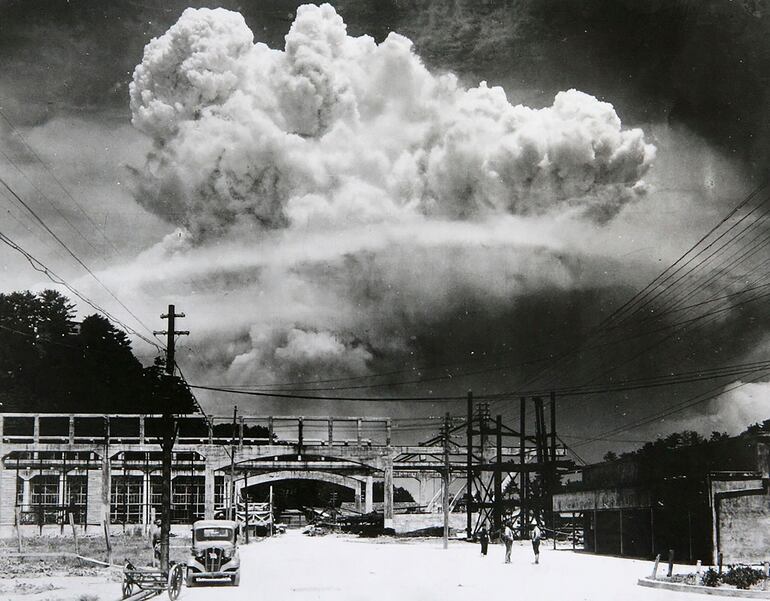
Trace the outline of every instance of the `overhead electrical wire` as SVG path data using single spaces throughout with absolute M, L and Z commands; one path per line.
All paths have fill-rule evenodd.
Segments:
M 100 279 L 69 247 L 21 197 L 14 190 L 1 176 L 0 183 L 35 219 L 65 250 L 114 300 L 147 331 L 152 333 L 153 331 L 121 301 L 113 291 L 103 283 Z M 145 341 L 149 340 L 143 337 Z
M 139 332 L 129 326 L 93 301 L 84 294 L 79 291 L 43 263 L 43 262 L 27 251 L 5 234 L 0 231 L 0 242 L 11 248 L 22 255 L 35 270 L 44 275 L 54 283 L 65 287 L 68 291 L 100 313 L 116 325 L 128 333 L 136 336 L 161 351 L 164 349 L 154 341 L 146 337 Z

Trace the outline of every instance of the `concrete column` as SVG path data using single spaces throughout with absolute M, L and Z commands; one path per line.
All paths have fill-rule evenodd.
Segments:
M 87 476 L 88 480 L 87 497 L 87 503 L 86 518 L 87 524 L 100 524 L 103 519 L 102 492 L 104 482 L 102 470 L 98 469 L 89 469 Z
M 329 446 L 333 446 L 333 427 L 334 421 L 332 417 L 328 418 L 328 442 Z
M 103 520 L 105 524 L 110 524 L 110 508 L 111 486 L 111 470 L 109 453 L 109 449 L 105 449 L 101 463 L 101 483 L 102 481 L 101 498 L 100 520 Z
M 207 460 L 205 465 L 204 480 L 204 513 L 205 519 L 213 519 L 215 510 L 215 478 L 214 467 L 208 459 Z
M 373 477 L 369 474 L 366 478 L 365 487 L 365 512 L 370 514 L 373 510 Z
M 33 419 L 33 438 L 35 443 L 39 443 L 40 429 L 40 415 L 35 415 Z
M 139 444 L 145 444 L 145 416 L 140 414 L 139 419 Z
M 59 474 L 59 478 L 58 493 L 57 502 L 60 507 L 67 505 L 65 500 L 66 484 L 66 476 L 63 472 Z
M 362 495 L 363 493 L 362 488 L 365 484 L 359 482 L 355 489 L 355 510 L 360 513 L 362 509 Z
M 393 502 L 393 471 L 392 458 L 388 457 L 387 460 L 384 471 L 384 502 L 383 506 L 384 510 L 384 528 L 393 528 L 393 517 L 394 513 Z
M 75 440 L 75 419 L 73 415 L 69 416 L 68 432 L 68 436 L 69 444 L 74 444 Z
M 142 476 L 142 519 L 141 523 L 146 526 L 151 522 L 151 510 L 150 506 L 151 496 L 151 487 L 150 472 L 144 472 Z
M 12 529 L 15 519 L 16 485 L 16 474 L 14 470 L 5 469 L 3 459 L 5 454 L 1 436 L 0 439 L 0 535 L 10 537 L 13 533 Z
M 24 509 L 28 509 L 31 502 L 31 476 L 25 476 L 22 476 L 23 480 L 22 489 L 22 505 Z
M 417 479 L 418 481 L 418 497 L 417 501 L 419 505 L 424 506 L 428 504 L 427 492 L 429 475 L 420 473 Z

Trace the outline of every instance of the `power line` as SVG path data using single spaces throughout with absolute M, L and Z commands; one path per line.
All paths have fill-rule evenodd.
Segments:
M 0 182 L 12 195 L 16 200 L 24 206 L 41 225 L 67 252 L 116 302 L 143 327 L 151 333 L 153 331 L 143 323 L 141 319 L 134 314 L 96 275 L 67 245 L 37 214 L 12 188 L 3 178 L 0 178 Z
M 723 388 L 720 386 L 689 398 L 682 402 L 676 404 L 672 407 L 663 411 L 630 423 L 602 433 L 574 446 L 584 446 L 601 439 L 598 437 L 611 436 L 641 427 L 650 423 L 669 416 L 701 403 L 708 401 L 749 384 L 755 383 L 770 375 L 766 369 L 763 373 L 752 379 L 742 382 L 735 382 L 732 387 Z
M 76 289 L 65 280 L 59 276 L 42 262 L 27 251 L 2 232 L 0 232 L 0 241 L 21 254 L 35 270 L 44 275 L 50 280 L 56 284 L 63 286 L 78 298 L 106 317 L 112 322 L 128 333 L 136 336 L 159 350 L 163 350 L 157 343 L 144 336 L 101 307 L 85 295 Z

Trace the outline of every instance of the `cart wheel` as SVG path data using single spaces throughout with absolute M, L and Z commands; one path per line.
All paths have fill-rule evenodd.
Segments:
M 184 579 L 183 568 L 182 564 L 175 564 L 169 573 L 168 580 L 168 593 L 170 601 L 175 601 L 179 596 L 182 587 L 182 583 Z
M 125 576 L 122 585 L 122 598 L 125 599 L 131 596 L 133 591 L 133 583 Z

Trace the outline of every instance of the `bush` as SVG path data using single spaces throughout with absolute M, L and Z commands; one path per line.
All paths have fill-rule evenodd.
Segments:
M 722 575 L 721 579 L 724 583 L 736 586 L 739 589 L 748 589 L 753 585 L 763 580 L 764 575 L 762 570 L 754 569 L 747 566 L 738 566 L 730 569 L 729 571 Z
M 703 579 L 703 585 L 709 587 L 714 587 L 718 586 L 719 582 L 719 573 L 710 567 L 704 574 Z

